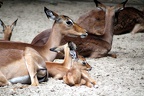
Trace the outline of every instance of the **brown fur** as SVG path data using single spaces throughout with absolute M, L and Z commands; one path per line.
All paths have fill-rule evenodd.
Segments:
M 133 7 L 125 7 L 124 9 L 119 11 L 118 13 L 117 11 L 116 18 L 117 19 L 114 29 L 114 34 L 117 35 L 128 33 L 130 32 L 135 33 L 142 31 L 144 31 L 144 13 L 141 11 Z M 135 26 L 138 24 L 140 25 L 137 30 L 135 30 Z
M 96 84 L 96 81 L 90 77 L 90 76 L 86 70 L 82 70 L 80 67 L 74 66 L 77 65 L 77 62 L 73 62 L 73 65 L 72 66 L 66 73 L 63 77 L 64 82 L 69 85 L 71 86 L 75 86 L 86 85 L 87 87 L 91 87 Z

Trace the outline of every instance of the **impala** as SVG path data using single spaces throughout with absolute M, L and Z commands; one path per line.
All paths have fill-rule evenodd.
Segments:
M 59 52 L 64 50 L 65 57 L 64 58 L 63 62 L 60 63 L 56 62 L 46 62 L 46 66 L 48 70 L 49 75 L 54 78 L 57 79 L 62 79 L 63 77 L 66 73 L 71 67 L 73 61 L 72 60 L 73 58 L 77 58 L 77 64 L 74 65 L 77 66 L 77 67 L 82 69 L 83 70 L 91 70 L 91 66 L 87 63 L 85 58 L 81 56 L 76 57 L 74 57 L 78 55 L 77 54 L 75 50 L 76 50 L 76 46 L 73 42 L 69 42 L 65 44 L 64 45 L 52 48 L 50 50 L 55 52 Z
M 45 7 L 44 10 L 48 18 L 49 18 L 55 21 L 53 25 L 51 34 L 48 41 L 47 41 L 45 45 L 41 46 L 38 46 L 26 43 L 18 42 L 12 42 L 0 41 L 0 48 L 3 49 L 15 49 L 24 50 L 26 46 L 27 47 L 30 47 L 36 50 L 44 59 L 44 60 L 49 61 L 53 61 L 55 58 L 57 54 L 58 53 L 53 52 L 52 53 L 49 49 L 53 47 L 58 46 L 60 44 L 61 40 L 64 36 L 72 36 L 74 37 L 81 36 L 81 38 L 83 38 L 87 36 L 87 31 L 83 28 L 81 27 L 77 24 L 71 19 L 67 16 L 63 15 L 59 15 L 56 13 L 50 10 Z
M 17 19 L 10 25 L 5 25 L 1 19 L 0 20 L 0 24 L 1 24 L 3 28 L 4 37 L 3 41 L 4 40 L 10 41 L 12 34 L 12 32 L 14 28 L 15 25 L 16 27 L 17 20 L 19 19 Z
M 79 54 L 85 57 L 97 58 L 107 56 L 111 56 L 115 58 L 116 58 L 116 55 L 114 54 L 109 54 L 110 51 L 112 46 L 113 37 L 114 29 L 114 25 L 115 13 L 120 10 L 124 7 L 128 0 L 125 1 L 115 6 L 110 7 L 103 4 L 96 0 L 94 0 L 94 1 L 96 5 L 99 9 L 98 9 L 95 11 L 92 11 L 88 14 L 81 16 L 79 20 L 76 22 L 85 28 L 88 29 L 89 35 L 87 36 L 88 37 L 83 39 L 79 38 L 74 38 L 68 37 L 66 36 L 62 39 L 61 44 L 64 44 L 69 41 L 73 41 L 77 45 L 78 49 L 77 50 Z M 34 39 L 32 42 L 33 45 L 40 45 L 38 46 L 45 44 L 46 41 L 49 41 L 49 34 L 51 33 L 51 29 L 48 29 L 44 31 L 35 38 Z M 62 58 L 64 57 L 60 55 L 56 58 Z M 34 41 L 36 40 L 40 42 L 40 43 Z M 97 12 L 97 14 L 92 14 L 95 12 L 95 13 Z M 43 34 L 47 34 L 48 35 L 43 35 Z M 90 27 L 93 26 L 93 28 Z

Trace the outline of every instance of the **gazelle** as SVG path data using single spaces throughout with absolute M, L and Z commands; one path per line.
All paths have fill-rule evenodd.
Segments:
M 36 86 L 40 83 L 39 82 L 47 81 L 48 79 L 48 75 L 44 59 L 41 57 L 37 51 L 29 47 L 25 47 L 25 50 L 9 49 L 10 50 L 5 49 L 1 49 L 0 52 L 2 54 L 3 54 L 0 59 L 0 86 L 3 86 L 11 84 L 19 83 L 26 84 L 30 84 L 31 82 L 31 85 Z
M 65 75 L 69 68 L 70 70 L 72 63 L 72 58 L 75 58 L 71 56 L 75 56 L 77 55 L 75 51 L 76 49 L 76 47 L 74 43 L 73 42 L 69 42 L 65 44 L 64 45 L 52 48 L 49 50 L 56 52 L 63 51 L 64 49 L 64 52 L 65 56 L 63 61 L 62 63 L 54 62 L 46 62 L 46 66 L 48 70 L 49 75 L 54 78 L 57 79 L 62 79 L 64 75 Z M 77 61 L 78 63 L 74 65 L 77 66 L 79 68 L 81 68 L 83 70 L 91 70 L 91 66 L 87 63 L 85 58 L 79 56 Z
M 66 37 L 66 35 L 62 40 L 61 44 L 65 44 L 68 41 L 73 41 L 78 47 L 77 51 L 78 51 L 79 54 L 85 57 L 97 58 L 107 56 L 111 56 L 115 58 L 116 58 L 116 55 L 114 54 L 109 54 L 109 52 L 111 49 L 113 37 L 114 28 L 114 24 L 115 12 L 116 12 L 124 7 L 128 0 L 122 3 L 112 7 L 108 6 L 106 6 L 98 1 L 96 0 L 94 0 L 96 5 L 99 9 L 98 9 L 95 11 L 91 11 L 90 14 L 88 14 L 81 16 L 79 20 L 76 22 L 85 28 L 88 29 L 89 35 L 88 34 L 87 38 L 82 39 L 80 38 L 76 38 L 74 39 L 70 37 Z M 49 40 L 49 35 L 45 35 L 45 36 L 42 34 L 50 34 L 51 32 L 51 30 L 49 29 L 47 29 L 33 40 L 32 42 L 34 45 L 38 45 L 40 46 L 44 44 L 45 44 L 46 41 Z M 93 25 L 94 27 L 94 23 L 96 26 L 94 28 L 90 28 L 90 25 Z M 62 58 L 63 57 L 59 55 L 58 58 Z M 97 12 L 97 14 L 93 14 L 93 12 Z M 41 42 L 43 43 L 34 42 L 37 41 Z M 95 19 L 96 15 L 98 17 Z M 88 17 L 92 17 L 93 18 L 88 18 Z M 100 14 L 102 15 L 99 15 Z
M 71 19 L 67 16 L 63 15 L 59 15 L 56 13 L 50 10 L 45 7 L 44 6 L 44 11 L 49 19 L 51 19 L 55 21 L 53 25 L 51 34 L 48 41 L 47 41 L 45 45 L 41 46 L 36 46 L 31 44 L 19 42 L 12 42 L 0 41 L 0 49 L 5 49 L 9 50 L 10 49 L 15 49 L 24 50 L 26 46 L 27 47 L 30 47 L 34 49 L 43 57 L 45 61 L 53 61 L 55 58 L 57 53 L 55 52 L 51 52 L 49 49 L 53 47 L 58 46 L 60 44 L 61 40 L 64 36 L 75 36 L 73 37 L 81 36 L 81 38 L 83 38 L 87 36 L 87 31 L 83 28 L 81 27 L 77 24 Z
M 3 28 L 4 38 L 3 40 L 7 40 L 10 41 L 12 34 L 12 32 L 14 28 L 15 25 L 16 27 L 16 24 L 18 19 L 17 19 L 10 25 L 5 25 L 1 19 L 0 20 L 0 26 L 1 24 Z

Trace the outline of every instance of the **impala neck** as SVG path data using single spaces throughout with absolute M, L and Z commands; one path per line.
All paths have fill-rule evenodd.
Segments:
M 4 38 L 4 40 L 6 40 L 10 41 L 11 36 L 9 36 L 5 35 Z
M 52 31 L 49 38 L 47 42 L 44 46 L 46 47 L 44 48 L 46 49 L 42 50 L 44 55 L 43 58 L 44 56 L 46 60 L 49 61 L 53 61 L 55 58 L 57 54 L 56 52 L 53 52 L 48 49 L 61 45 L 60 44 L 61 40 L 63 37 L 61 33 L 61 30 L 59 29 L 59 25 L 55 24 L 52 29 Z
M 106 10 L 105 19 L 105 24 L 104 33 L 105 33 L 103 37 L 103 40 L 107 41 L 109 44 L 112 44 L 113 37 L 114 25 L 113 26 L 115 12 L 112 10 Z
M 69 48 L 65 48 L 64 50 L 65 56 L 63 65 L 67 68 L 70 69 L 71 67 L 72 62 L 72 58 L 70 54 L 70 49 Z

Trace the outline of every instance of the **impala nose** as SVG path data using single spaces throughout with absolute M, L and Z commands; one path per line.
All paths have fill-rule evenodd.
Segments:
M 58 47 L 54 47 L 49 49 L 51 50 L 49 51 L 57 52 L 56 48 Z
M 79 37 L 83 38 L 86 38 L 88 35 L 87 31 L 86 33 L 83 34 Z

